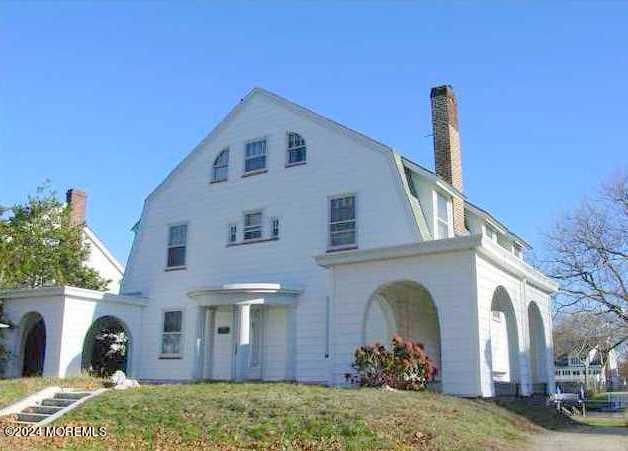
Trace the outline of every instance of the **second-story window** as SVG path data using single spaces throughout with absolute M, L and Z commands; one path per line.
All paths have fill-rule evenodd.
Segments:
M 449 238 L 449 205 L 448 199 L 443 195 L 437 192 L 437 216 L 436 220 L 437 224 L 437 239 Z
M 252 212 L 244 214 L 244 222 L 243 237 L 244 241 L 253 240 L 262 238 L 262 212 Z
M 355 196 L 349 195 L 330 199 L 329 247 L 332 249 L 336 248 L 351 247 L 355 246 L 357 242 L 356 238 L 356 207 Z
M 266 158 L 267 142 L 265 138 L 261 140 L 254 141 L 246 144 L 245 153 L 245 173 L 260 171 L 266 169 Z
M 304 139 L 299 134 L 291 132 L 292 133 L 288 133 L 287 166 L 302 164 L 306 162 L 306 144 Z
M 169 226 L 168 242 L 167 263 L 167 268 L 184 267 L 186 263 L 187 228 L 187 224 L 180 224 L 180 225 Z
M 215 183 L 216 182 L 226 181 L 228 177 L 229 155 L 229 149 L 223 149 L 217 157 L 214 162 L 212 169 L 212 177 L 211 181 Z

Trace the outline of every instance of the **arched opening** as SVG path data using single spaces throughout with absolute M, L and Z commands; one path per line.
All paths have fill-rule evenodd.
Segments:
M 545 394 L 546 390 L 547 379 L 546 364 L 546 350 L 545 332 L 542 315 L 538 306 L 535 302 L 530 302 L 528 309 L 528 316 L 530 340 L 530 374 L 532 385 L 532 392 Z
M 494 291 L 491 307 L 490 335 L 491 339 L 491 360 L 492 374 L 496 395 L 518 395 L 520 379 L 519 358 L 519 342 L 517 322 L 513 304 L 507 290 L 500 286 Z
M 427 354 L 439 370 L 435 381 L 441 381 L 441 351 L 440 328 L 437 309 L 429 292 L 421 285 L 415 282 L 407 281 L 400 281 L 384 285 L 377 289 L 369 300 L 363 322 L 363 343 L 367 344 L 377 342 L 386 345 L 390 344 L 392 336 L 397 334 L 404 338 L 423 343 Z
M 20 357 L 21 369 L 20 373 L 22 377 L 35 377 L 43 375 L 46 349 L 46 327 L 43 317 L 37 312 L 30 312 L 25 315 L 20 323 L 21 336 L 20 347 L 21 359 Z
M 110 376 L 116 371 L 120 370 L 127 373 L 129 368 L 132 340 L 128 329 L 124 322 L 118 318 L 113 316 L 104 316 L 97 319 L 91 326 L 86 335 L 83 346 L 82 359 L 82 370 L 90 374 L 101 376 Z

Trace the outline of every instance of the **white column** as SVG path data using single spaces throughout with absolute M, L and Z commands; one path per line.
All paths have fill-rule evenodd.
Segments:
M 527 287 L 527 282 L 524 278 L 521 282 L 519 305 L 519 319 L 520 317 L 519 338 L 520 356 L 519 360 L 520 374 L 520 394 L 524 396 L 529 396 L 532 391 L 532 380 L 530 360 L 531 356 L 531 349 L 528 310 Z
M 238 380 L 242 380 L 246 378 L 246 372 L 248 368 L 248 363 L 250 343 L 250 305 L 240 305 L 238 308 L 238 321 L 237 352 L 235 378 Z

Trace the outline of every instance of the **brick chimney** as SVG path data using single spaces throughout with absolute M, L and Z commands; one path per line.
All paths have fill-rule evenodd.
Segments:
M 434 153 L 436 174 L 459 191 L 463 191 L 462 171 L 457 104 L 453 89 L 449 84 L 431 88 L 431 99 Z M 461 198 L 453 197 L 453 224 L 456 235 L 467 234 L 464 222 L 464 202 Z
M 87 193 L 75 188 L 71 188 L 66 193 L 66 201 L 70 208 L 70 221 L 72 225 L 80 225 L 85 224 L 86 219 L 87 197 Z

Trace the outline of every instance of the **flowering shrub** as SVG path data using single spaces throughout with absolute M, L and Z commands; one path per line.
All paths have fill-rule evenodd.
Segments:
M 353 377 L 353 382 L 362 386 L 373 387 L 389 386 L 393 388 L 404 390 L 421 390 L 425 388 L 428 382 L 435 377 L 438 371 L 426 353 L 423 344 L 404 339 L 396 334 L 392 340 L 392 349 L 388 349 L 384 346 L 378 343 L 362 346 L 355 351 L 353 367 L 357 372 L 357 376 Z

